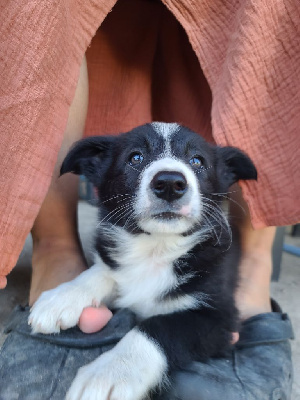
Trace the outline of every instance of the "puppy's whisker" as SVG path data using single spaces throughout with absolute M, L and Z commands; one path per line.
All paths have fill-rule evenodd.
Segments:
M 122 210 L 127 207 L 128 207 L 128 204 L 125 204 L 121 205 L 117 207 L 106 215 L 97 225 L 97 229 L 104 221 L 107 222 L 120 210 Z
M 135 227 L 136 227 L 135 222 L 133 218 L 134 214 L 133 213 L 130 217 L 129 215 L 128 221 L 126 221 L 127 227 L 126 225 L 126 230 L 128 230 L 128 232 L 132 233 L 134 231 Z
M 235 200 L 225 194 L 218 194 L 214 193 L 213 195 L 215 196 L 219 196 L 235 204 L 242 210 L 245 215 L 246 215 L 246 211 L 244 207 Z M 234 192 L 228 192 L 231 193 L 236 193 Z
M 203 196 L 202 199 L 203 197 L 204 202 L 209 202 L 213 204 L 215 208 L 216 207 L 221 213 L 224 213 L 224 211 L 222 207 L 221 206 L 223 202 L 223 200 L 219 200 L 220 204 L 217 203 L 216 200 L 213 200 L 207 197 Z
M 208 204 L 204 204 L 203 207 L 205 209 L 209 209 L 215 217 L 216 218 L 216 222 L 217 220 L 221 226 L 224 226 L 224 223 L 227 227 L 227 219 L 225 215 L 222 210 L 217 209 L 215 205 L 211 206 L 213 205 Z
M 212 214 L 210 214 L 213 219 L 220 224 L 221 228 L 223 228 L 228 233 L 230 242 L 228 247 L 227 250 L 231 247 L 232 243 L 232 231 L 229 223 L 223 211 L 219 206 L 217 210 L 214 206 L 213 206 L 204 202 L 204 212 L 206 206 L 206 212 L 208 207 L 212 212 Z M 205 200 L 209 200 L 211 199 L 207 199 Z
M 227 227 L 228 225 L 228 223 L 225 212 L 224 211 L 215 201 L 206 197 L 203 197 L 204 201 L 204 206 L 209 207 L 213 210 L 217 212 L 224 221 Z M 213 204 L 208 204 L 207 202 L 211 202 Z
M 126 229 L 130 226 L 126 225 L 129 224 L 127 223 L 131 221 L 131 226 L 133 222 L 134 223 L 135 222 L 130 220 L 134 220 L 133 219 L 135 215 L 135 213 L 133 210 L 132 212 L 126 220 L 124 224 L 123 228 L 127 228 Z
M 215 218 L 218 223 L 222 226 L 224 226 L 224 222 L 227 227 L 227 221 L 225 216 L 222 211 L 219 210 L 214 206 L 207 204 L 204 203 L 203 206 L 204 206 L 204 210 L 207 209 L 209 209 L 212 213 L 212 214 Z
M 205 214 L 204 215 L 203 213 L 202 218 L 204 221 L 211 229 L 214 233 L 215 237 L 218 238 L 215 228 L 211 222 Z
M 126 194 L 121 194 L 115 195 L 103 201 L 101 201 L 102 204 L 107 203 L 105 202 L 111 201 L 119 197 L 129 196 L 130 197 L 134 197 L 133 195 L 125 193 Z M 124 200 L 125 202 L 127 199 L 127 198 L 125 199 L 121 199 L 120 201 Z
M 205 212 L 218 223 L 221 228 L 225 230 L 228 234 L 230 239 L 230 248 L 232 241 L 232 234 L 230 226 L 226 217 L 222 209 L 217 205 L 215 205 L 213 200 L 207 198 L 203 198 L 207 201 L 212 201 L 213 205 L 209 204 L 204 201 L 203 204 L 203 210 L 205 214 Z M 220 243 L 221 231 L 219 237 L 217 237 L 218 243 Z
M 131 201 L 131 205 L 132 203 L 131 199 L 125 198 L 127 199 L 122 199 L 115 202 L 118 203 Z M 137 196 L 132 196 L 130 197 L 134 198 Z
M 234 191 L 223 192 L 217 193 L 209 193 L 212 195 L 226 195 L 234 193 L 235 193 L 239 192 L 236 190 Z
M 112 225 L 116 226 L 116 225 L 121 219 L 125 217 L 132 212 L 131 207 L 127 207 L 129 208 L 125 209 L 125 211 L 123 210 L 119 216 L 118 220 Z
M 119 217 L 121 216 L 122 219 L 122 216 L 121 215 L 125 214 L 131 209 L 131 205 L 129 204 L 127 204 L 119 208 L 117 212 L 110 217 L 109 219 L 117 217 Z
M 226 221 L 226 217 L 223 213 L 216 209 L 216 207 L 208 204 L 203 204 L 203 211 L 209 210 L 211 214 L 211 215 L 217 224 L 218 225 L 219 225 L 223 228 L 224 228 L 224 224 L 226 225 L 225 219 Z
M 218 230 L 216 230 L 214 225 L 212 223 L 211 226 L 214 232 L 217 242 L 218 243 L 215 243 L 220 245 L 220 243 L 221 231 L 219 235 L 218 236 L 217 231 Z M 210 214 L 207 210 L 206 212 L 207 214 L 212 217 L 211 212 Z

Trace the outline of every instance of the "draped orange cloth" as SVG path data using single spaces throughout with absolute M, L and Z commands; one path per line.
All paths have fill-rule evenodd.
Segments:
M 299 174 L 300 146 L 299 132 L 300 122 L 300 42 L 299 37 L 300 17 L 298 0 L 214 0 L 210 1 L 180 0 L 118 0 L 70 0 L 43 2 L 36 0 L 10 0 L 1 5 L 0 44 L 0 122 L 1 126 L 0 145 L 0 288 L 6 285 L 6 276 L 14 266 L 48 189 L 67 120 L 69 107 L 73 98 L 83 56 L 87 50 L 90 86 L 90 101 L 86 130 L 86 134 L 113 134 L 128 130 L 137 125 L 154 120 L 178 122 L 186 125 L 221 145 L 232 145 L 241 148 L 251 156 L 258 169 L 258 182 L 242 183 L 243 194 L 249 205 L 254 227 L 291 224 L 300 221 L 300 197 Z

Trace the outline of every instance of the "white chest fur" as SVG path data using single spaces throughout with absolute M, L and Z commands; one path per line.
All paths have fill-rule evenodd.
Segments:
M 178 235 L 146 235 L 148 234 L 134 235 L 130 234 L 120 229 L 116 228 L 109 234 L 114 236 L 114 240 L 117 244 L 117 248 L 110 252 L 110 256 L 114 259 L 119 266 L 118 270 L 111 270 L 109 274 L 116 284 L 116 296 L 114 300 L 114 306 L 124 308 L 129 308 L 136 312 L 140 317 L 145 318 L 158 314 L 163 314 L 194 307 L 198 304 L 198 300 L 191 296 L 187 295 L 182 295 L 174 299 L 168 299 L 162 300 L 162 296 L 177 286 L 189 277 L 178 278 L 174 272 L 173 262 L 187 253 L 195 244 L 199 239 L 199 234 L 186 237 Z M 97 262 L 102 262 L 99 258 Z

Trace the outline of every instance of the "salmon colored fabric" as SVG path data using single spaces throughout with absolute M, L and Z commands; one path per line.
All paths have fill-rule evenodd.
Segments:
M 152 120 L 177 121 L 190 127 L 219 144 L 237 146 L 244 150 L 253 158 L 258 170 L 259 182 L 243 183 L 243 193 L 250 207 L 253 224 L 256 228 L 295 223 L 300 220 L 299 201 L 300 120 L 299 37 L 300 18 L 298 0 L 221 0 L 203 1 L 181 0 L 119 0 L 115 6 L 116 0 L 69 0 L 46 2 L 35 0 L 8 0 L 1 6 L 0 43 L 0 118 L 1 124 L 0 147 L 0 288 L 6 285 L 6 276 L 14 266 L 47 191 L 67 120 L 68 112 L 75 90 L 83 55 L 87 51 L 90 80 L 90 102 L 86 130 L 87 134 L 114 134 Z

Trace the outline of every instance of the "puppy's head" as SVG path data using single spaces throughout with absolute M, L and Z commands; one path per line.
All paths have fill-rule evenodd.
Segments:
M 61 174 L 68 172 L 85 175 L 97 188 L 101 205 L 103 220 L 132 230 L 139 229 L 149 233 L 161 232 L 183 234 L 204 221 L 204 214 L 213 203 L 208 203 L 219 193 L 226 193 L 229 187 L 238 180 L 256 179 L 257 175 L 255 167 L 247 155 L 235 148 L 214 146 L 207 143 L 197 134 L 188 129 L 177 124 L 163 123 L 156 122 L 142 126 L 116 137 L 93 137 L 81 140 L 70 150 L 61 168 Z

